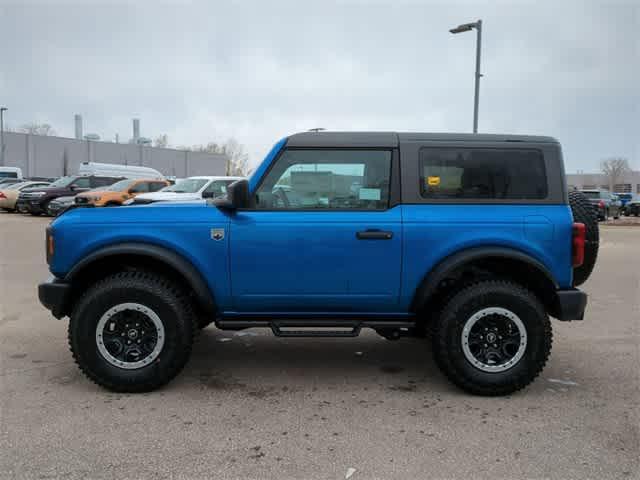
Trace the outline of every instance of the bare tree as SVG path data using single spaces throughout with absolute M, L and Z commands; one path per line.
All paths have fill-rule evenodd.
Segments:
M 163 148 L 167 148 L 169 144 L 168 139 L 168 135 L 166 134 L 162 134 L 157 137 L 154 142 L 154 146 L 156 147 Z
M 55 136 L 56 132 L 51 125 L 46 123 L 31 122 L 21 126 L 18 131 L 29 134 L 47 136 Z
M 248 173 L 248 155 L 245 150 L 245 147 L 234 138 L 229 138 L 225 143 L 221 144 L 214 142 L 210 142 L 206 145 L 196 145 L 191 148 L 195 151 L 223 154 L 227 156 L 227 163 L 226 174 L 230 176 L 246 176 Z
M 600 165 L 601 171 L 605 177 L 609 187 L 609 190 L 612 191 L 626 173 L 627 174 L 630 170 L 628 159 L 621 157 L 612 157 L 601 161 Z
M 235 138 L 229 138 L 222 147 L 222 153 L 227 155 L 229 159 L 228 161 L 227 174 L 231 176 L 246 176 L 248 173 L 248 161 L 249 157 L 245 150 L 244 145 L 240 144 Z

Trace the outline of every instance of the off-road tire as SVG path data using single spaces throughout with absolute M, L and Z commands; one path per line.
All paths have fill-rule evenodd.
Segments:
M 591 205 L 586 197 L 581 192 L 571 191 L 569 194 L 569 201 L 573 216 L 575 222 L 579 222 L 585 224 L 585 245 L 584 260 L 582 265 L 573 269 L 573 285 L 578 286 L 584 283 L 590 276 L 595 266 L 599 249 L 599 229 L 598 222 Z
M 468 393 L 485 396 L 495 396 L 511 394 L 530 384 L 540 373 L 545 365 L 551 350 L 552 340 L 551 324 L 542 304 L 532 292 L 517 284 L 507 281 L 489 280 L 472 284 L 453 295 L 444 307 L 434 326 L 432 341 L 435 362 L 446 376 L 456 385 Z M 526 348 L 522 357 L 512 366 L 503 372 L 486 372 L 475 367 L 465 356 L 463 349 L 462 331 L 468 319 L 475 313 L 487 307 L 499 307 L 507 309 L 519 317 L 525 327 L 527 338 Z
M 143 272 L 122 272 L 110 276 L 89 287 L 74 306 L 69 323 L 68 334 L 70 349 L 76 362 L 82 371 L 89 379 L 108 390 L 133 393 L 150 391 L 158 388 L 172 380 L 182 369 L 189 359 L 197 327 L 191 304 L 186 296 L 178 287 L 168 280 L 156 274 Z M 113 306 L 129 302 L 136 302 L 154 311 L 161 320 L 164 330 L 164 344 L 158 356 L 152 363 L 136 369 L 124 369 L 110 364 L 99 351 L 96 340 L 96 330 L 100 317 Z

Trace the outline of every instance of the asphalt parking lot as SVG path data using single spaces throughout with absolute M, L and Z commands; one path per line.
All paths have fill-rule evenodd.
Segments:
M 85 379 L 73 363 L 66 342 L 67 321 L 56 321 L 37 302 L 36 284 L 47 275 L 44 253 L 44 229 L 49 220 L 0 212 L 0 478 L 110 478 L 323 479 L 422 478 L 640 478 L 640 434 L 640 227 L 603 226 L 600 258 L 594 274 L 585 286 L 591 298 L 585 322 L 554 323 L 554 346 L 549 363 L 540 378 L 524 391 L 504 398 L 473 397 L 456 390 L 435 368 L 427 342 L 415 338 L 391 342 L 369 332 L 356 339 L 279 339 L 264 331 L 222 332 L 210 327 L 200 336 L 189 364 L 180 376 L 161 391 L 140 395 L 110 394 Z

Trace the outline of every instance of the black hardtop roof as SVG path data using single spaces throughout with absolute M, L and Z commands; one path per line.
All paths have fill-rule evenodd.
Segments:
M 470 142 L 490 142 L 494 143 L 505 142 L 553 143 L 560 143 L 555 138 L 547 136 L 515 135 L 509 134 L 488 134 L 454 133 L 388 132 L 364 132 L 308 131 L 294 134 L 288 137 L 287 145 L 294 147 L 395 147 L 402 142 L 425 141 Z

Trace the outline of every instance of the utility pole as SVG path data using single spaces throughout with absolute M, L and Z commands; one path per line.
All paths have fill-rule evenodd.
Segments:
M 5 152 L 4 131 L 4 112 L 9 109 L 6 107 L 0 107 L 0 166 L 5 166 Z

